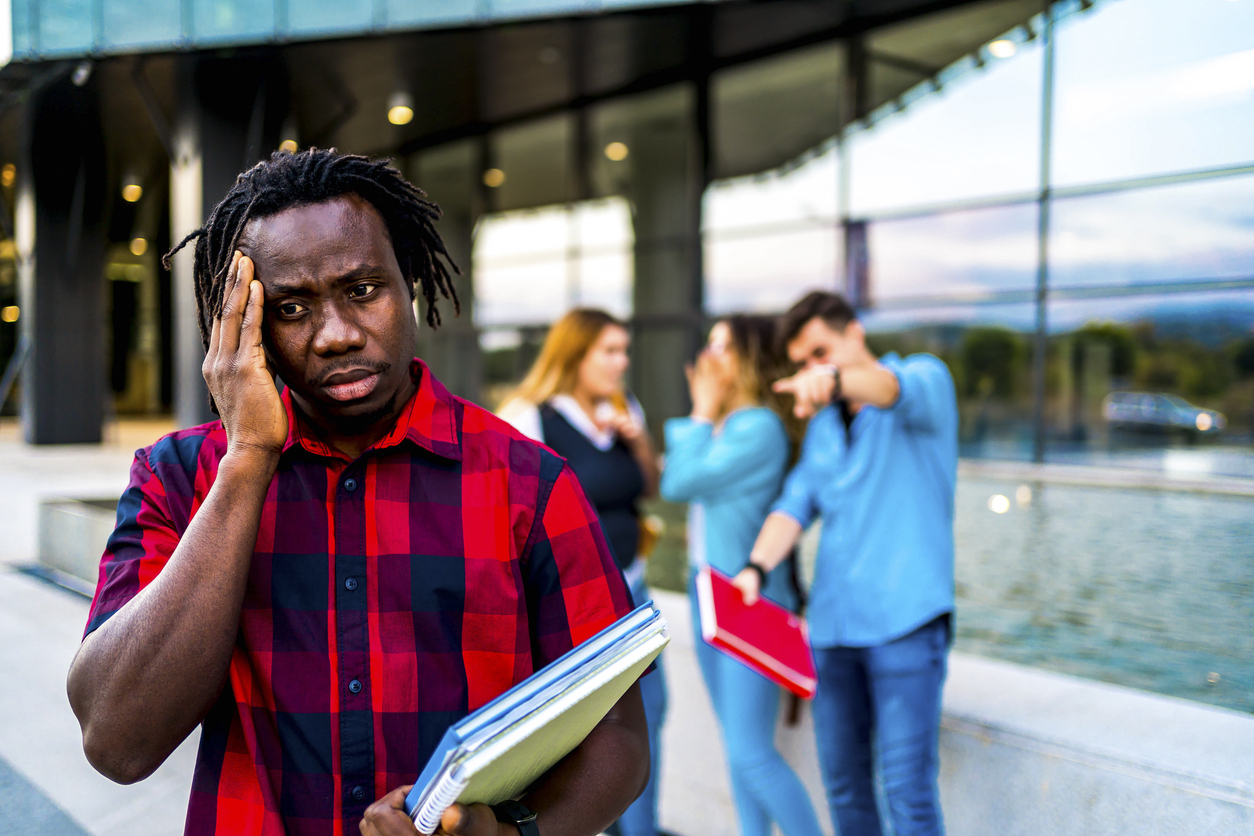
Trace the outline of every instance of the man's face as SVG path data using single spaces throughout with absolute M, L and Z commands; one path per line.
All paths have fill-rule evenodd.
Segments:
M 371 204 L 355 195 L 346 195 L 321 203 L 293 208 L 247 223 L 238 248 L 255 262 L 255 275 L 265 290 L 265 342 L 267 354 L 303 412 L 327 430 L 349 436 L 365 434 L 383 420 L 391 418 L 414 391 L 409 369 L 418 333 L 408 281 L 400 272 L 385 222 Z
M 849 364 L 859 357 L 858 349 L 863 345 L 864 334 L 859 323 L 855 321 L 850 323 L 841 331 L 835 330 L 821 317 L 814 317 L 808 321 L 787 345 L 788 359 L 801 368 L 808 368 L 818 365 L 834 365 L 838 367 Z

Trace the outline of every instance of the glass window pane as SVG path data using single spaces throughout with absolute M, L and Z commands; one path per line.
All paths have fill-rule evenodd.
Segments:
M 11 18 L 13 58 L 20 58 L 24 56 L 32 49 L 31 36 L 31 17 L 37 0 L 11 0 Z
M 838 214 L 839 170 L 837 153 L 833 148 L 787 172 L 720 181 L 710 185 L 704 195 L 702 225 L 705 232 L 746 231 L 779 225 L 811 226 L 820 225 L 831 227 L 836 223 Z
M 387 0 L 387 24 L 392 27 L 411 26 L 417 24 L 442 23 L 474 20 L 477 0 L 443 0 L 439 3 L 433 3 L 428 0 Z
M 816 288 L 835 289 L 837 276 L 837 231 L 834 227 L 735 236 L 707 235 L 704 242 L 705 286 L 705 309 L 715 315 L 738 312 L 781 312 L 806 292 Z
M 1178 171 L 1254 162 L 1254 3 L 1219 0 L 1124 0 L 1099 4 L 1091 12 L 1069 16 L 1059 26 L 1056 51 L 1056 97 L 1052 173 L 1055 185 L 1110 181 Z
M 149 44 L 172 44 L 178 40 L 181 34 L 181 0 L 104 0 L 103 7 L 104 41 L 111 48 Z
M 475 249 L 476 262 L 492 263 L 512 259 L 520 256 L 553 258 L 564 257 L 567 248 L 568 220 L 564 207 L 550 207 L 545 209 L 488 215 L 481 219 L 476 230 Z
M 33 12 L 38 15 L 38 41 L 36 48 L 41 52 L 87 52 L 93 45 L 93 12 L 91 0 L 42 0 L 32 5 Z
M 504 325 L 548 323 L 554 321 L 569 307 L 568 266 L 565 258 L 555 259 L 541 259 L 509 263 L 482 263 L 476 260 L 474 276 L 476 296 L 475 305 L 476 324 L 485 327 Z
M 1051 217 L 1050 280 L 1052 288 L 1103 285 L 1122 285 L 1252 276 L 1254 272 L 1254 176 L 1242 176 L 1054 200 Z
M 476 322 L 483 327 L 548 324 L 575 305 L 601 307 L 622 318 L 631 316 L 634 267 L 630 206 L 624 198 L 609 199 L 484 216 L 477 227 L 474 248 Z
M 917 297 L 959 296 L 975 300 L 996 291 L 1025 290 L 1035 287 L 1037 267 L 1038 212 L 1036 203 L 961 211 L 903 219 L 871 222 L 867 228 L 871 298 L 875 303 Z
M 783 165 L 832 138 L 839 131 L 839 115 L 845 58 L 844 47 L 838 44 L 825 44 L 818 47 L 790 52 L 784 55 L 735 67 L 713 75 L 710 82 L 712 143 L 714 152 L 713 169 L 716 177 L 731 177 L 760 172 Z
M 913 101 L 901 112 L 850 138 L 850 197 L 852 214 L 865 215 L 892 208 L 1030 191 L 1039 188 L 1040 107 L 1042 86 L 1042 58 L 1039 42 L 1019 43 L 1013 56 L 993 60 L 982 69 L 965 72 L 939 90 Z
M 568 173 L 574 118 L 570 113 L 531 122 L 497 131 L 490 137 L 493 166 L 504 173 L 504 181 L 491 190 L 492 207 L 498 211 L 561 203 L 571 198 Z
M 1254 477 L 1254 450 L 1250 445 L 1254 419 L 1254 289 L 1243 290 L 1139 295 L 1099 300 L 1054 301 L 1050 304 L 1047 417 L 1050 440 L 1048 455 L 1051 461 L 1153 469 L 1195 476 L 1220 475 Z
M 1035 329 L 1034 307 L 1029 304 L 1009 305 L 942 306 L 905 310 L 863 312 L 859 317 L 868 331 L 868 344 L 877 355 L 893 350 L 902 355 L 920 352 L 932 353 L 945 361 L 954 378 L 960 414 L 959 443 L 961 456 L 1027 460 L 1032 456 L 1032 336 Z
M 288 4 L 289 31 L 294 34 L 302 34 L 320 32 L 336 32 L 350 30 L 355 31 L 369 27 L 372 23 L 373 9 L 373 0 L 303 0 Z
M 268 35 L 275 30 L 275 0 L 215 0 L 215 2 L 195 2 L 193 16 L 196 39 L 201 41 L 243 38 Z

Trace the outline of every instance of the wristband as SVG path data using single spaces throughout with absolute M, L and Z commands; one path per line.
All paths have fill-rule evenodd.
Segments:
M 767 572 L 765 568 L 751 561 L 747 563 L 746 568 L 754 570 L 758 574 L 759 580 L 759 587 L 761 588 L 765 586 L 767 577 Z
M 830 403 L 834 404 L 842 397 L 841 373 L 839 367 L 831 364 L 828 364 L 815 367 L 832 377 L 834 385 L 830 398 Z
M 539 836 L 539 831 L 536 822 L 536 814 L 518 801 L 508 800 L 491 806 L 491 810 L 498 822 L 514 824 L 522 836 Z

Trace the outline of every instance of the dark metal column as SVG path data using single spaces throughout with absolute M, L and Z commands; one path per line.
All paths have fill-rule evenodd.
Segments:
M 226 195 L 240 173 L 277 147 L 279 130 L 288 110 L 286 82 L 281 68 L 270 61 L 251 59 L 188 59 L 179 68 L 178 110 L 173 125 L 170 189 L 171 237 L 175 243 L 204 223 L 217 203 Z M 201 370 L 204 352 L 198 325 L 192 274 L 192 244 L 175 257 L 171 273 L 174 343 L 174 412 L 179 427 L 192 426 L 214 420 Z
M 417 353 L 429 366 L 436 377 L 454 394 L 475 401 L 480 401 L 482 384 L 482 360 L 474 318 L 474 285 L 472 255 L 474 227 L 484 207 L 482 180 L 484 138 L 475 138 L 443 146 L 419 156 L 409 175 L 441 208 L 443 216 L 437 226 L 446 247 L 462 274 L 453 278 L 461 303 L 461 316 L 454 316 L 452 301 L 441 300 L 438 305 L 443 323 L 437 331 L 431 330 L 426 323 L 426 311 L 419 302 L 419 337 Z
M 28 107 L 16 221 L 19 252 L 19 282 L 22 332 L 32 347 L 23 372 L 21 411 L 26 441 L 31 444 L 100 443 L 104 416 L 103 311 L 104 210 L 106 194 L 106 159 L 96 85 L 90 77 L 79 87 L 67 75 L 35 94 Z

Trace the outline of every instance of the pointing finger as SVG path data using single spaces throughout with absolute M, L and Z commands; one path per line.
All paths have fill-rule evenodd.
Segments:
M 798 376 L 795 375 L 775 382 L 772 387 L 775 392 L 783 392 L 796 393 L 798 385 Z

